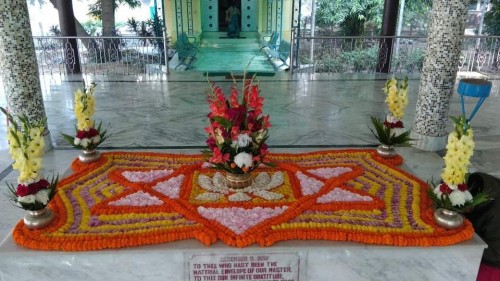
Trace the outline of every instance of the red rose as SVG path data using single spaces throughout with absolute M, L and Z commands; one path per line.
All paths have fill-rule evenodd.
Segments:
M 38 182 L 41 188 L 41 189 L 45 189 L 49 187 L 50 186 L 50 182 L 45 179 L 42 179 Z
M 19 196 L 25 196 L 29 195 L 29 188 L 25 185 L 19 184 L 17 187 L 16 191 L 16 195 Z
M 236 126 L 240 126 L 243 122 L 245 119 L 247 113 L 245 108 L 242 106 L 241 106 L 237 108 L 231 108 L 228 110 L 229 118 Z
M 33 183 L 28 186 L 29 190 L 29 194 L 33 194 L 34 195 L 39 192 L 42 188 L 42 184 L 41 186 L 40 182 L 35 182 L 37 183 Z
M 263 143 L 263 145 L 262 143 L 259 151 L 259 154 L 263 156 L 267 154 L 268 152 L 268 147 L 266 143 Z
M 77 131 L 76 137 L 80 139 L 81 139 L 85 138 L 86 134 L 86 132 L 84 131 Z
M 87 135 L 88 138 L 91 138 L 100 134 L 99 133 L 95 128 L 90 128 Z
M 467 184 L 463 183 L 464 184 L 459 184 L 458 187 L 459 190 L 462 191 L 462 192 L 467 190 L 468 188 Z
M 403 122 L 402 121 L 398 121 L 393 123 L 391 123 L 386 120 L 383 124 L 384 124 L 384 126 L 392 129 L 393 128 L 404 128 Z
M 442 183 L 439 187 L 441 192 L 444 194 L 448 194 L 447 195 L 451 193 L 452 191 L 446 183 Z
M 206 144 L 208 145 L 209 149 L 213 151 L 216 146 L 217 148 L 214 138 L 211 137 L 206 140 Z

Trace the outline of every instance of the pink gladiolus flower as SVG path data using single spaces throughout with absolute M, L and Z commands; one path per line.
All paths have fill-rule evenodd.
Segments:
M 259 153 L 264 156 L 265 155 L 268 153 L 268 147 L 266 143 L 263 143 L 260 148 Z
M 267 134 L 266 128 L 270 127 L 269 116 L 261 116 L 264 98 L 260 96 L 260 89 L 258 84 L 253 79 L 244 81 L 243 92 L 243 96 L 240 101 L 237 84 L 235 82 L 230 89 L 230 94 L 228 98 L 225 97 L 221 88 L 212 83 L 212 87 L 208 100 L 211 113 L 208 116 L 211 126 L 205 129 L 208 135 L 206 143 L 211 151 L 208 161 L 219 166 L 220 164 L 229 171 L 239 173 L 246 173 L 256 168 L 264 159 L 267 152 L 267 146 L 260 146 L 263 139 Z M 249 161 L 256 164 L 239 165 L 230 157 L 243 153 L 249 154 Z M 216 117 L 221 117 L 225 119 L 218 122 Z M 224 155 L 222 151 L 226 152 Z
M 232 121 L 235 125 L 240 126 L 243 122 L 245 120 L 246 114 L 246 108 L 242 106 L 241 106 L 237 108 L 232 108 L 228 110 L 228 119 Z
M 238 102 L 238 93 L 237 89 L 235 85 L 234 84 L 231 88 L 230 103 L 232 108 L 237 108 L 241 105 Z
M 207 145 L 208 145 L 209 149 L 213 151 L 216 147 L 216 145 L 215 141 L 213 137 L 209 137 L 206 141 Z
M 229 161 L 230 157 L 229 153 L 227 153 L 223 155 L 219 148 L 215 147 L 213 151 L 213 156 L 208 160 L 212 163 L 224 163 L 228 161 Z
M 256 115 L 260 115 L 262 112 L 262 110 L 264 98 L 259 96 L 259 91 L 260 93 L 259 87 L 255 85 L 251 87 L 250 92 L 248 103 L 255 111 Z
M 264 116 L 262 116 L 262 128 L 260 129 L 267 129 L 271 127 L 270 119 L 268 115 Z
M 233 126 L 231 130 L 231 132 L 232 140 L 235 141 L 238 139 L 238 135 L 240 134 L 239 126 Z

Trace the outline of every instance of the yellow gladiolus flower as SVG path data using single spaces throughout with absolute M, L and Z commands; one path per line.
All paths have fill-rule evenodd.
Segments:
M 92 84 L 90 88 L 86 89 L 85 92 L 78 90 L 75 93 L 75 116 L 77 120 L 77 130 L 88 130 L 93 127 L 94 123 L 92 117 L 95 111 L 95 99 L 93 94 L 94 90 L 95 84 Z
M 467 174 L 470 163 L 470 159 L 473 154 L 474 146 L 473 137 L 473 131 L 469 126 L 465 118 L 454 118 L 455 124 L 455 130 L 449 134 L 446 148 L 447 150 L 446 154 L 443 158 L 445 162 L 445 168 L 444 168 L 441 176 L 444 182 L 449 185 L 458 185 L 465 182 L 465 175 Z
M 38 139 L 43 138 L 43 133 L 45 128 L 43 127 L 33 127 L 35 128 L 31 128 L 29 132 L 31 140 L 32 139 Z
M 27 148 L 27 153 L 28 153 L 30 157 L 42 157 L 44 153 L 44 150 L 45 146 L 43 138 L 37 138 L 39 139 L 35 139 L 30 142 Z
M 400 120 L 404 117 L 404 110 L 408 104 L 408 100 L 407 93 L 408 95 L 407 82 L 407 77 L 400 85 L 395 77 L 393 77 L 387 81 L 385 86 L 384 91 L 387 95 L 385 102 L 388 106 L 389 110 L 393 116 Z

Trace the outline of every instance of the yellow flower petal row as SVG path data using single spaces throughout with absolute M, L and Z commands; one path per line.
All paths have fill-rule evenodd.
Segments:
M 408 79 L 407 77 L 399 84 L 398 80 L 394 76 L 387 81 L 385 86 L 383 89 L 387 96 L 385 100 L 392 115 L 400 121 L 404 116 L 404 111 L 408 104 Z
M 43 135 L 45 125 L 42 124 L 31 127 L 24 123 L 24 131 L 22 131 L 18 128 L 11 126 L 8 131 L 7 137 L 9 144 L 9 151 L 14 161 L 13 168 L 14 169 L 19 171 L 18 183 L 27 185 L 39 181 L 41 177 L 42 164 L 45 145 Z
M 468 172 L 468 168 L 470 164 L 470 159 L 473 154 L 474 147 L 475 145 L 473 139 L 473 132 L 472 128 L 468 128 L 464 134 L 460 135 L 456 130 L 449 134 L 448 138 L 448 142 L 446 147 L 447 151 L 444 157 L 445 166 L 441 176 L 444 182 L 450 186 L 456 186 L 465 182 L 465 176 Z
M 95 101 L 94 92 L 95 84 L 91 84 L 90 88 L 86 89 L 84 92 L 79 89 L 75 94 L 75 105 L 74 109 L 75 115 L 77 119 L 77 129 L 81 131 L 87 131 L 91 128 L 93 128 L 94 124 L 93 116 L 95 112 Z

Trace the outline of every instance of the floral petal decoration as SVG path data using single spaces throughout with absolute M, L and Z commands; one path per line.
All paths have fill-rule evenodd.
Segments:
M 270 154 L 269 158 L 277 167 L 261 166 L 251 174 L 266 173 L 258 178 L 260 190 L 247 192 L 207 190 L 200 186 L 200 179 L 214 179 L 216 172 L 205 164 L 203 155 L 192 155 L 128 152 L 104 152 L 99 162 L 80 166 L 78 159 L 72 163 L 75 173 L 59 182 L 57 195 L 49 206 L 56 215 L 51 225 L 41 230 L 32 231 L 26 228 L 21 220 L 13 231 L 14 240 L 19 244 L 29 248 L 44 250 L 83 251 L 127 247 L 195 238 L 207 246 L 220 240 L 230 246 L 243 247 L 256 243 L 262 246 L 269 246 L 279 241 L 297 239 L 305 240 L 312 239 L 348 241 L 399 246 L 435 246 L 448 245 L 471 239 L 474 230 L 468 221 L 458 230 L 444 230 L 433 222 L 431 203 L 426 194 L 429 188 L 425 182 L 376 157 L 376 150 L 359 149 L 355 150 L 322 151 L 297 154 Z M 239 199 L 231 202 L 230 197 Z

